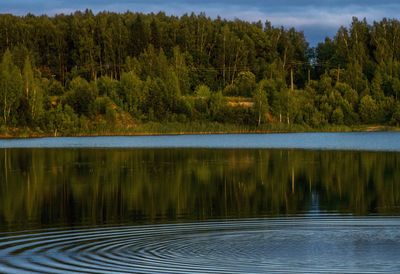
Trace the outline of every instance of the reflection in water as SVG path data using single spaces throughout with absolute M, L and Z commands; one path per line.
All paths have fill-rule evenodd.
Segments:
M 0 270 L 0 273 L 69 273 L 73 272 L 88 273 L 267 273 L 275 272 L 334 273 L 352 272 L 399 273 L 400 218 L 392 215 L 400 215 L 400 153 L 243 149 L 235 150 L 183 149 L 0 149 L 0 156 Z M 215 221 L 196 222 L 211 219 Z M 348 215 L 366 215 L 356 217 Z
M 16 230 L 41 227 L 135 223 L 149 223 L 179 220 L 197 220 L 227 218 L 242 218 L 325 212 L 339 212 L 360 215 L 373 214 L 400 215 L 400 153 L 281 150 L 218 150 L 194 149 L 1 149 L 0 154 L 0 222 L 2 230 Z

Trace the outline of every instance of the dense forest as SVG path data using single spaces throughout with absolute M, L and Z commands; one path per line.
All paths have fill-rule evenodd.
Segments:
M 327 38 L 312 49 L 301 32 L 297 30 L 273 27 L 269 21 L 252 23 L 239 20 L 230 21 L 219 18 L 212 19 L 201 13 L 177 17 L 164 14 L 120 13 L 103 12 L 96 14 L 87 10 L 68 15 L 36 16 L 29 14 L 25 16 L 0 15 L 0 134 L 23 128 L 34 132 L 69 135 L 85 132 L 108 132 L 133 129 L 138 125 L 149 123 L 214 123 L 240 125 L 253 129 L 267 125 L 299 125 L 316 129 L 329 125 L 356 125 L 365 124 L 398 125 L 400 121 L 400 20 L 384 19 L 371 25 L 365 20 L 354 18 L 349 28 L 341 27 L 333 38 Z

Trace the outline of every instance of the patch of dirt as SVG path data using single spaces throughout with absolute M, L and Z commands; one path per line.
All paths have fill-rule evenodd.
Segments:
M 251 108 L 253 106 L 253 102 L 246 101 L 238 102 L 229 101 L 227 104 L 229 107 L 236 107 Z

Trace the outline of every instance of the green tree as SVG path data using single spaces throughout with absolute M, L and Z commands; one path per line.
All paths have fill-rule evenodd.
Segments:
M 175 104 L 175 98 L 170 96 L 170 91 L 165 82 L 159 78 L 151 78 L 149 77 L 146 81 L 144 87 L 145 92 L 146 96 L 146 100 L 144 104 L 144 108 L 147 113 L 150 120 L 154 120 L 161 121 L 168 119 L 174 110 Z
M 238 93 L 237 95 L 241 96 L 250 97 L 253 93 L 256 87 L 256 81 L 255 76 L 252 72 L 248 71 L 244 71 L 246 72 L 240 72 L 235 82 L 236 88 L 237 86 Z
M 371 88 L 371 93 L 373 97 L 375 100 L 379 100 L 383 98 L 384 95 L 382 87 L 383 83 L 383 80 L 380 72 L 378 71 L 377 70 L 372 81 Z
M 139 109 L 141 108 L 146 96 L 144 92 L 144 84 L 138 76 L 133 72 L 122 73 L 118 88 L 120 97 L 122 98 L 126 106 L 126 110 L 133 114 L 138 114 Z
M 39 80 L 35 77 L 30 58 L 28 56 L 25 61 L 23 71 L 24 91 L 24 95 L 28 103 L 30 119 L 35 122 L 41 114 L 43 110 L 43 105 L 44 95 L 43 89 L 40 84 Z
M 264 79 L 258 83 L 257 87 L 253 93 L 253 105 L 254 113 L 256 113 L 257 117 L 257 124 L 259 127 L 261 123 L 266 120 L 266 115 L 269 109 L 267 95 L 266 93 L 266 89 L 268 84 L 267 80 Z
M 149 32 L 145 23 L 142 16 L 143 15 L 137 14 L 136 17 L 131 26 L 131 42 L 132 50 L 131 52 L 133 56 L 137 56 L 143 52 L 147 47 L 149 42 Z M 156 46 L 158 45 L 154 45 L 152 46 Z
M 394 125 L 399 126 L 400 124 L 400 103 L 397 103 L 392 116 L 391 119 L 391 123 Z
M 159 23 L 153 18 L 150 24 L 150 43 L 157 49 L 161 48 L 161 42 L 162 40 L 160 31 L 159 27 Z
M 124 105 L 123 100 L 120 96 L 119 93 L 119 89 L 120 81 L 115 80 L 107 76 L 102 76 L 104 77 L 100 77 L 96 83 L 97 84 L 97 88 L 99 95 L 108 98 L 110 98 L 113 102 L 121 107 Z
M 185 54 L 181 52 L 179 47 L 174 47 L 173 50 L 172 66 L 177 77 L 179 82 L 179 87 L 181 95 L 182 94 L 187 94 L 189 93 L 190 85 L 189 73 L 189 69 L 186 63 L 186 54 Z
M 14 110 L 18 107 L 23 91 L 23 82 L 21 74 L 17 66 L 14 65 L 11 53 L 8 49 L 3 56 L 2 61 L 0 65 L 0 109 L 2 113 L 3 122 L 7 125 L 10 120 L 13 109 Z
M 368 123 L 372 123 L 376 122 L 379 115 L 378 111 L 378 107 L 375 100 L 369 95 L 366 95 L 361 99 L 359 109 L 360 116 L 363 122 Z
M 222 96 L 222 92 L 218 91 L 220 92 L 213 93 L 210 98 L 209 105 L 210 114 L 212 118 L 212 119 L 217 120 L 223 118 L 223 110 L 225 109 L 226 105 L 226 101 L 223 95 Z
M 228 85 L 224 88 L 224 94 L 228 96 L 236 96 L 251 97 L 256 87 L 256 81 L 255 76 L 252 72 L 246 71 L 244 72 L 240 72 L 236 79 L 235 78 L 234 82 Z
M 338 107 L 333 111 L 332 116 L 331 118 L 333 123 L 334 124 L 340 125 L 343 124 L 344 119 L 344 115 L 342 109 L 339 107 Z
M 78 77 L 72 80 L 69 86 L 69 90 L 65 96 L 65 103 L 72 107 L 75 112 L 79 115 L 84 115 L 89 117 L 94 115 L 95 109 L 95 100 L 97 96 L 97 90 L 95 86 L 90 84 L 84 78 Z
M 54 136 L 58 136 L 59 133 L 64 134 L 69 134 L 73 133 L 78 132 L 79 128 L 79 119 L 73 109 L 68 105 L 62 106 L 60 103 L 57 107 L 50 109 L 46 114 L 44 118 L 44 123 L 43 128 L 44 128 L 51 132 Z
M 210 88 L 206 85 L 202 84 L 204 85 L 200 85 L 196 87 L 195 91 L 195 95 L 199 97 L 206 98 L 206 99 L 210 97 L 211 96 L 211 92 Z
M 70 34 L 72 37 L 73 46 L 71 49 L 72 53 L 72 57 L 75 63 L 75 77 L 80 76 L 90 80 L 96 80 L 99 70 L 100 52 L 99 43 L 96 42 L 96 23 L 93 11 L 87 10 L 84 13 L 80 12 L 76 12 L 72 18 L 71 25 Z
M 103 76 L 98 79 L 96 83 L 99 95 L 102 96 L 107 96 L 111 98 L 113 98 L 115 95 L 116 97 L 117 89 L 117 88 L 119 81 L 113 79 L 107 76 Z

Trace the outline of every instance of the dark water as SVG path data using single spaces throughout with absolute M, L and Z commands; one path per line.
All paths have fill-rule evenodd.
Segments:
M 80 273 L 268 273 L 272 272 L 321 273 L 400 273 L 400 152 L 349 151 L 274 149 L 237 149 L 173 148 L 155 149 L 133 148 L 93 149 L 85 148 L 44 149 L 34 148 L 0 148 L 0 273 L 11 273 Z

